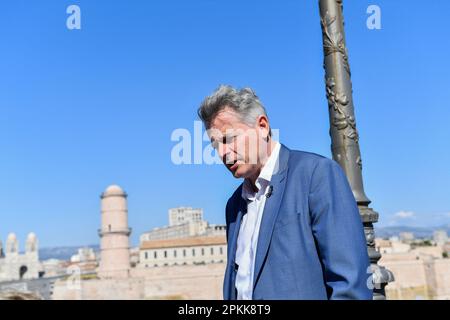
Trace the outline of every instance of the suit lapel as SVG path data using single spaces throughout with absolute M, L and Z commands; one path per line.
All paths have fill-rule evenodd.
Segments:
M 230 226 L 230 232 L 231 236 L 230 241 L 230 248 L 232 253 L 231 262 L 235 263 L 235 259 L 237 240 L 241 223 L 243 214 L 245 214 L 247 209 L 246 204 L 244 199 L 240 198 L 239 206 L 239 210 L 238 210 L 236 219 Z
M 244 199 L 240 195 L 239 191 L 239 204 L 238 211 L 236 216 L 236 220 L 230 224 L 229 232 L 231 237 L 230 236 L 228 251 L 231 253 L 228 258 L 229 260 L 227 269 L 229 282 L 228 285 L 230 286 L 229 289 L 230 299 L 232 300 L 236 299 L 235 290 L 235 276 L 236 272 L 234 267 L 235 263 L 236 250 L 237 246 L 237 240 L 242 219 L 243 215 L 246 213 L 247 209 L 246 203 Z
M 273 187 L 272 195 L 266 199 L 261 223 L 259 233 L 255 263 L 253 286 L 254 287 L 259 277 L 265 257 L 266 257 L 272 236 L 273 230 L 279 211 L 285 188 L 287 167 L 289 156 L 289 150 L 282 144 L 279 156 L 279 169 L 277 173 L 272 176 L 271 183 Z

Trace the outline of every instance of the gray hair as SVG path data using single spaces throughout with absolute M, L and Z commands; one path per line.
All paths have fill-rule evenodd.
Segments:
M 207 129 L 209 129 L 212 122 L 219 112 L 228 107 L 235 111 L 243 122 L 249 125 L 254 125 L 258 117 L 262 115 L 267 116 L 266 110 L 255 93 L 251 88 L 243 88 L 238 90 L 228 85 L 221 85 L 209 96 L 205 98 L 198 110 L 198 114 Z

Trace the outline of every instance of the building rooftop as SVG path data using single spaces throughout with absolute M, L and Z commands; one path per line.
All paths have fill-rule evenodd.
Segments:
M 155 249 L 164 248 L 185 247 L 194 246 L 215 245 L 219 245 L 226 244 L 226 236 L 213 236 L 211 237 L 193 237 L 176 239 L 164 240 L 155 240 L 145 241 L 141 244 L 140 249 Z

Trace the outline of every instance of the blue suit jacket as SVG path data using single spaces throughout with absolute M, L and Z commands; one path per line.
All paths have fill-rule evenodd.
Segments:
M 279 157 L 279 170 L 272 177 L 273 194 L 266 201 L 258 239 L 254 276 L 253 299 L 372 299 L 372 290 L 368 288 L 367 283 L 370 276 L 368 272 L 369 261 L 363 227 L 356 202 L 346 177 L 339 165 L 333 160 L 311 153 L 290 150 L 282 144 Z M 223 290 L 225 300 L 236 299 L 235 279 L 237 266 L 235 262 L 236 244 L 242 217 L 246 212 L 246 203 L 241 196 L 242 184 L 227 202 L 226 211 L 228 257 Z

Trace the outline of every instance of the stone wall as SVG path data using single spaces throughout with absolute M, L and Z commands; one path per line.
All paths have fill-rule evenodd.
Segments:
M 224 262 L 216 264 L 160 267 L 149 269 L 131 269 L 131 278 L 117 279 L 80 279 L 72 278 L 64 280 L 60 280 L 55 283 L 54 290 L 53 299 L 60 300 L 81 300 L 152 299 L 205 299 L 222 300 L 222 289 L 225 266 Z
M 386 294 L 388 299 L 395 300 L 434 299 L 450 299 L 450 259 L 418 259 L 414 257 L 410 259 L 397 259 L 394 257 L 390 258 L 389 255 L 384 255 L 379 264 L 385 266 L 394 273 L 395 281 L 386 286 Z

